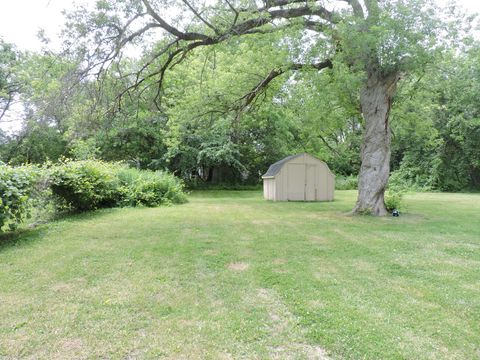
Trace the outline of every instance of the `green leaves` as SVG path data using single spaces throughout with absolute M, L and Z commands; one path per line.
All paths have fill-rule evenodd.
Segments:
M 30 195 L 33 191 L 40 174 L 39 168 L 32 166 L 25 166 L 14 168 L 0 164 L 0 232 L 8 229 L 13 230 L 17 227 L 19 223 L 27 217 L 30 209 L 28 205 Z
M 17 228 L 28 217 L 35 206 L 48 203 L 55 206 L 57 210 L 86 211 L 105 207 L 128 206 L 157 206 L 163 204 L 176 204 L 186 202 L 183 182 L 168 172 L 138 170 L 119 163 L 111 163 L 95 160 L 85 160 L 83 161 L 65 161 L 57 165 L 47 164 L 41 168 L 34 166 L 13 167 L 5 165 L 0 165 L 0 232 Z M 55 204 L 55 199 L 61 200 Z
M 20 91 L 21 85 L 17 78 L 16 69 L 18 65 L 18 60 L 19 54 L 12 44 L 4 42 L 2 38 L 0 38 L 0 121 L 10 107 L 15 97 Z
M 97 160 L 85 160 L 81 161 L 68 161 L 52 167 L 50 177 L 52 192 L 63 199 L 76 211 L 85 211 L 107 207 L 144 205 L 145 206 L 157 206 L 164 203 L 181 203 L 187 201 L 183 191 L 183 183 L 172 175 L 168 173 L 133 169 L 119 163 L 109 163 Z
M 384 1 L 380 3 L 378 15 L 364 20 L 356 18 L 347 19 L 339 27 L 341 50 L 338 56 L 346 63 L 355 66 L 358 70 L 377 71 L 385 75 L 401 72 L 416 72 L 423 69 L 426 64 L 432 62 L 437 54 L 442 52 L 446 47 L 457 42 L 460 38 L 464 29 L 469 26 L 470 20 L 446 9 L 439 8 L 436 4 L 423 0 L 404 0 L 400 1 Z

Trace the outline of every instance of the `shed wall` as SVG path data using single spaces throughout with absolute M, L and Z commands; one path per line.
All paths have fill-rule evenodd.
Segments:
M 275 200 L 276 196 L 275 195 L 275 190 L 276 186 L 275 182 L 275 178 L 271 178 L 269 179 L 264 179 L 263 187 L 264 193 L 264 198 L 270 200 Z
M 284 164 L 280 171 L 272 178 L 264 178 L 264 197 L 269 200 L 282 201 L 332 201 L 334 198 L 334 175 L 325 163 L 307 154 L 296 157 Z

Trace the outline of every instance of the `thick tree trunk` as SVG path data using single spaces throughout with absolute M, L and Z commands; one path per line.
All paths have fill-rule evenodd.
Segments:
M 363 115 L 365 122 L 365 127 L 361 152 L 361 167 L 358 182 L 358 197 L 356 205 L 352 212 L 357 213 L 367 213 L 379 216 L 385 216 L 387 212 L 384 201 L 384 193 L 388 182 L 390 167 L 390 152 L 391 135 L 389 123 L 389 115 L 392 98 L 395 92 L 396 84 L 398 78 L 397 74 L 391 75 L 386 77 L 375 74 L 371 74 L 361 91 L 360 100 Z

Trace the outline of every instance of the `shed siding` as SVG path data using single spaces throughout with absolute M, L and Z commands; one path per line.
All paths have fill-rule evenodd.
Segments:
M 278 201 L 283 201 L 287 200 L 284 198 L 285 191 L 284 186 L 285 182 L 283 178 L 284 172 L 282 169 L 279 174 L 275 177 L 276 187 L 275 200 Z
M 305 200 L 308 201 L 313 201 L 317 200 L 318 194 L 318 184 L 317 177 L 318 170 L 316 165 L 311 163 L 306 165 L 305 191 Z
M 289 163 L 286 165 L 287 183 L 287 199 L 295 201 L 301 201 L 305 200 L 305 164 L 296 162 L 294 163 Z
M 277 172 L 271 177 L 267 175 L 264 179 L 264 198 L 277 201 L 332 201 L 334 198 L 334 176 L 326 164 L 322 161 L 308 154 L 300 154 L 285 159 L 281 161 L 281 166 L 276 168 Z
M 329 201 L 333 201 L 334 199 L 334 195 L 335 179 L 333 174 L 329 171 L 328 176 L 328 196 L 327 200 Z
M 263 185 L 264 198 L 270 200 L 274 200 L 274 196 L 275 180 L 276 179 L 273 178 L 269 179 L 264 179 L 264 187 Z

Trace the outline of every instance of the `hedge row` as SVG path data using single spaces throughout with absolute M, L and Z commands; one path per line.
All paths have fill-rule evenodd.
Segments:
M 132 169 L 121 163 L 111 163 L 95 160 L 65 161 L 57 165 L 12 167 L 0 164 L 0 231 L 13 230 L 28 217 L 36 202 L 38 207 L 38 199 L 47 200 L 69 210 L 79 212 L 108 207 L 135 206 L 139 205 L 152 207 L 162 204 L 170 204 L 187 202 L 182 181 L 167 172 L 154 171 Z
M 14 168 L 3 165 L 0 165 L 0 232 L 8 229 L 12 230 L 16 228 L 17 224 L 23 221 L 29 212 L 29 200 L 35 184 L 37 181 L 39 173 L 37 168 L 24 166 Z

